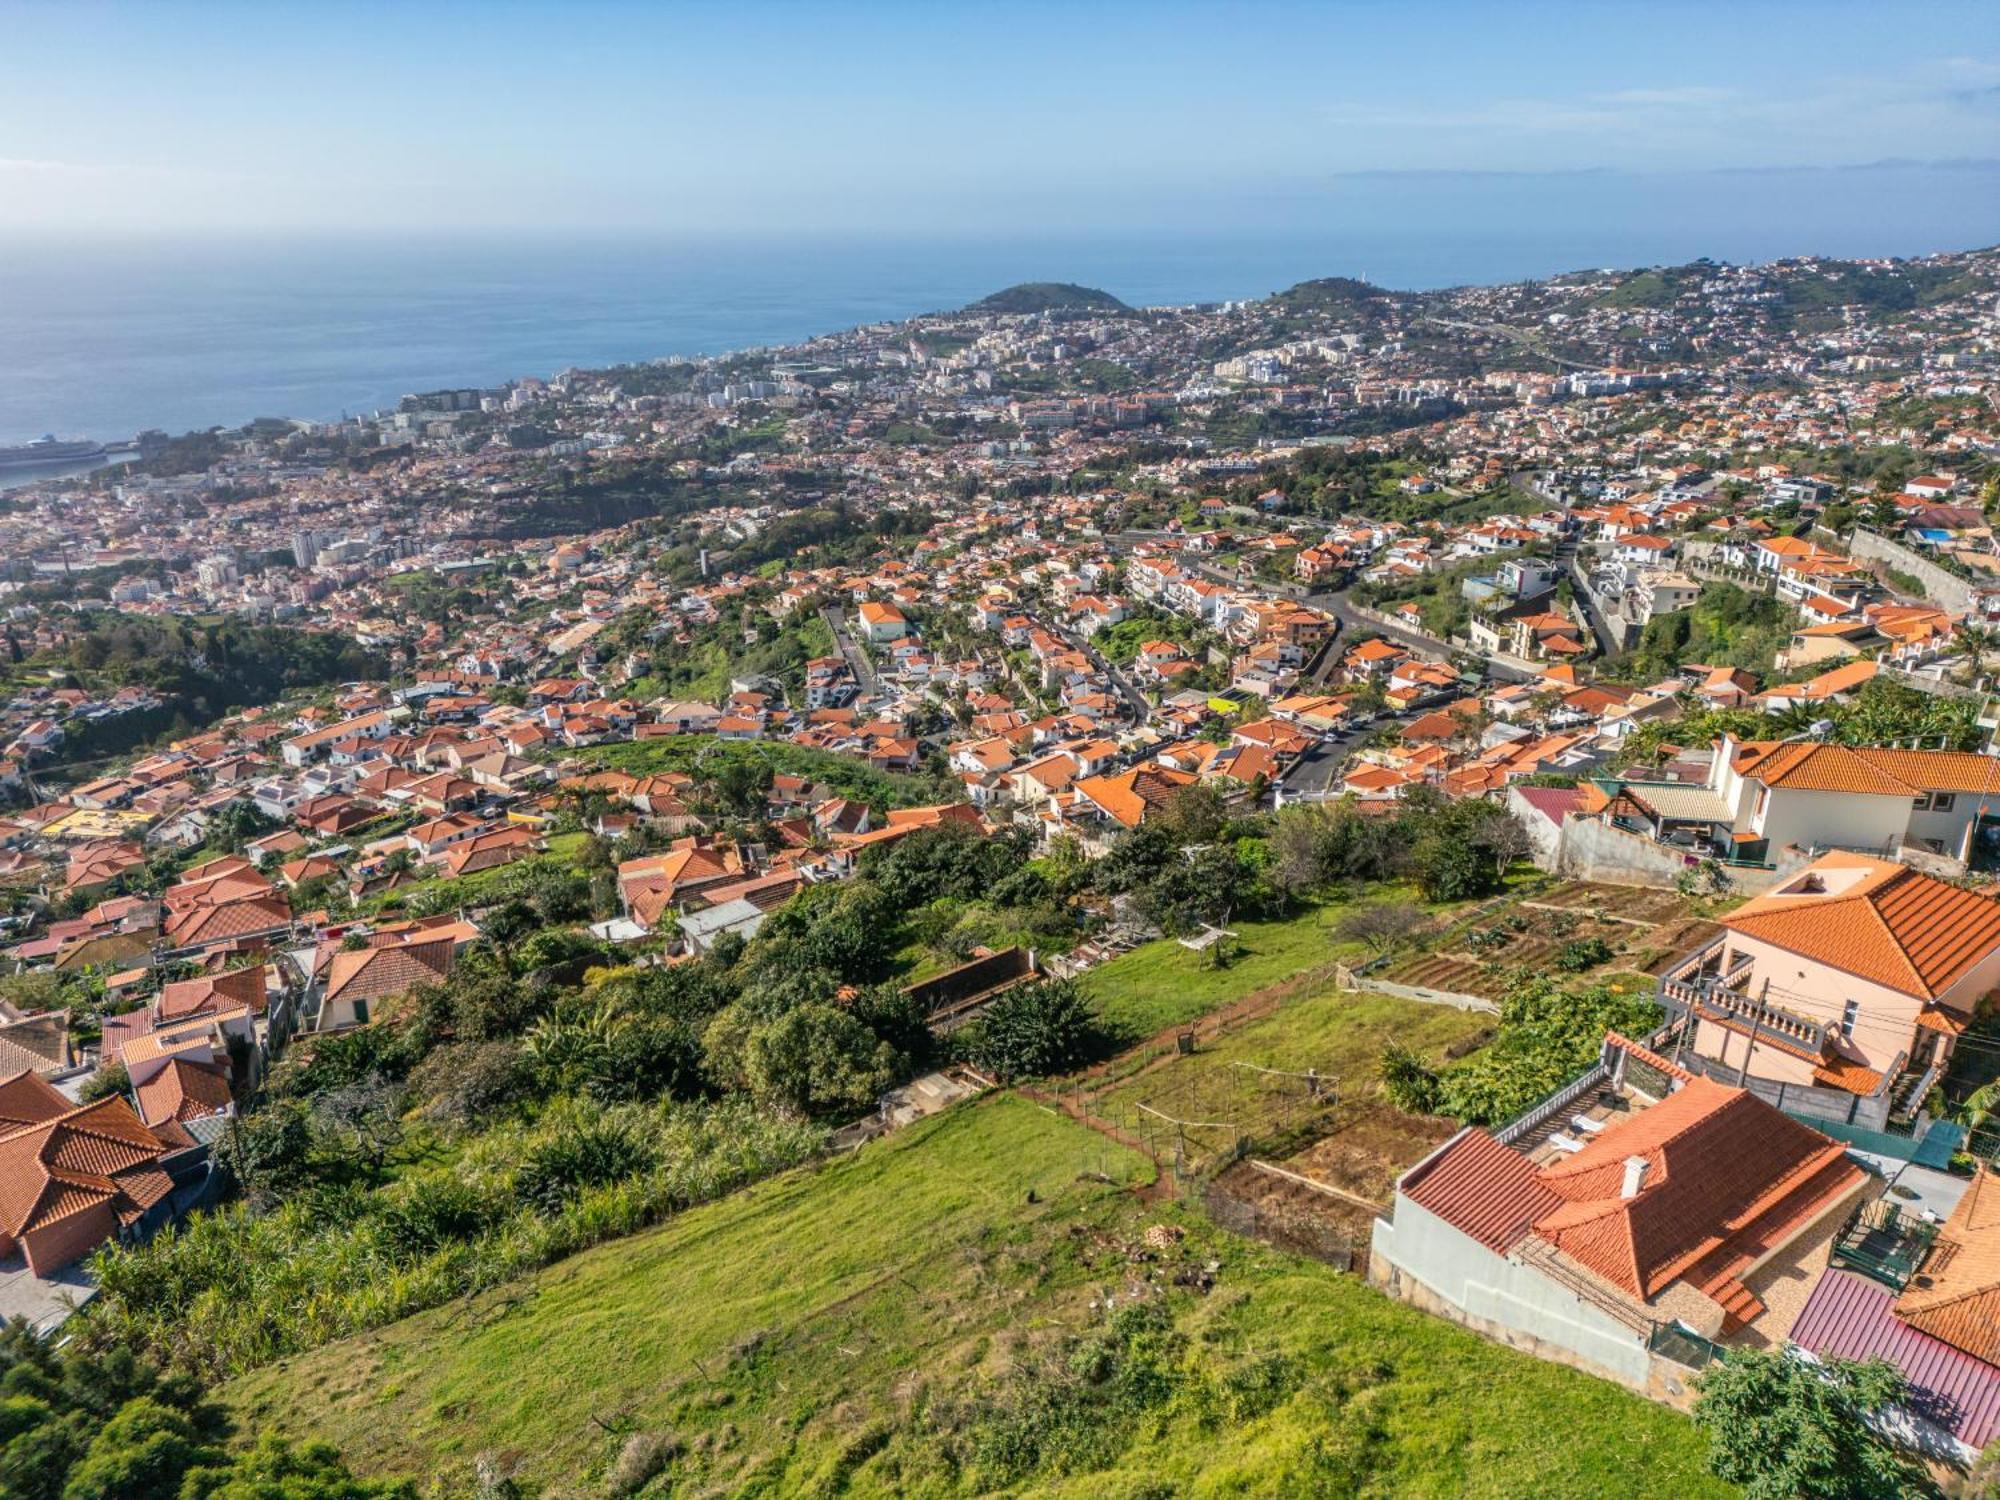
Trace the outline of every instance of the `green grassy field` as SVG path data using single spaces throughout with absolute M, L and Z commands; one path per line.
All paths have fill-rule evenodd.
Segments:
M 1291 1495 L 1550 1497 L 1728 1494 L 1702 1471 L 1702 1442 L 1683 1418 L 1600 1381 L 1502 1349 L 1383 1297 L 1353 1278 L 1221 1233 L 1193 1212 L 1125 1190 L 1151 1167 L 1084 1128 L 1009 1095 L 958 1108 L 820 1169 L 793 1173 L 558 1265 L 521 1284 L 263 1369 L 225 1389 L 244 1430 L 328 1436 L 365 1469 L 463 1480 L 486 1453 L 532 1494 L 595 1495 L 633 1434 L 654 1435 L 672 1457 L 646 1495 Z M 1145 1394 L 1112 1381 L 1077 1398 L 1077 1351 L 1106 1336 L 1105 1297 L 1172 1323 L 1144 1340 Z M 1219 1263 L 1207 1294 L 1175 1284 L 1183 1271 Z M 1164 1223 L 1186 1238 L 1149 1255 L 1140 1236 Z M 993 1441 L 1013 1433 L 1031 1458 Z
M 1340 991 L 1329 984 L 1285 1003 L 1274 1013 L 1207 1043 L 1191 1055 L 1170 1054 L 1139 1072 L 1113 1067 L 1108 1085 L 1093 1095 L 1092 1111 L 1130 1129 L 1141 1125 L 1134 1111 L 1142 1104 L 1178 1119 L 1227 1122 L 1254 1140 L 1306 1123 L 1310 1110 L 1303 1080 L 1272 1077 L 1254 1070 L 1269 1069 L 1288 1074 L 1316 1070 L 1325 1083 L 1325 1101 L 1373 1096 L 1383 1047 L 1397 1041 L 1438 1062 L 1475 1043 L 1495 1018 L 1388 996 Z M 1195 1144 L 1213 1148 L 1224 1144 L 1231 1132 L 1199 1132 Z
M 1187 949 L 1170 937 L 1146 943 L 1089 971 L 1078 981 L 1106 1025 L 1126 1040 L 1143 1039 L 1236 1002 L 1253 992 L 1340 960 L 1358 961 L 1368 956 L 1362 944 L 1339 940 L 1334 929 L 1350 906 L 1311 902 L 1295 914 L 1274 920 L 1231 920 L 1234 956 L 1226 968 L 1212 968 L 1206 955 Z M 1370 902 L 1410 900 L 1409 891 L 1392 886 L 1370 894 Z

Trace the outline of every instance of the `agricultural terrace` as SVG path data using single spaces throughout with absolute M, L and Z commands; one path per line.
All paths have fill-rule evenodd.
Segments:
M 1493 1034 L 1493 1016 L 1383 995 L 1343 991 L 1322 980 L 1306 993 L 1277 1005 L 1271 1012 L 1197 1039 L 1194 1052 L 1185 1053 L 1172 1046 L 1125 1055 L 1101 1072 L 1074 1080 L 1073 1091 L 1090 1113 L 1172 1152 L 1185 1140 L 1190 1171 L 1212 1156 L 1243 1146 L 1261 1150 L 1342 1130 L 1365 1102 L 1379 1102 L 1379 1060 L 1386 1045 L 1400 1043 L 1439 1063 L 1468 1054 Z M 1418 1160 L 1435 1131 L 1424 1121 L 1410 1131 L 1415 1148 L 1395 1171 Z M 1172 1122 L 1189 1122 L 1184 1132 Z
M 1639 993 L 1679 955 L 1707 941 L 1719 930 L 1702 901 L 1675 893 L 1582 882 L 1569 882 L 1531 893 L 1402 949 L 1367 976 L 1380 981 L 1498 999 L 1521 972 L 1604 978 Z
M 1222 961 L 1214 953 L 1192 950 L 1177 939 L 1165 938 L 1140 945 L 1089 970 L 1078 980 L 1104 1026 L 1119 1039 L 1135 1042 L 1225 1008 L 1252 1002 L 1280 988 L 1286 994 L 1330 976 L 1339 965 L 1358 963 L 1370 955 L 1365 942 L 1341 934 L 1342 920 L 1359 907 L 1405 905 L 1416 899 L 1406 884 L 1376 885 L 1354 900 L 1302 899 L 1295 911 L 1269 919 L 1232 919 Z M 1433 923 L 1445 921 L 1460 907 L 1425 908 Z

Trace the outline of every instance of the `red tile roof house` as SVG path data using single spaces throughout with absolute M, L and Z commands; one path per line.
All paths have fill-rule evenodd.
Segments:
M 122 1098 L 112 1097 L 79 1107 L 34 1074 L 24 1073 L 0 1081 L 0 1265 L 17 1253 L 24 1256 L 29 1272 L 38 1277 L 50 1276 L 113 1237 L 128 1237 L 154 1229 L 167 1215 L 174 1184 L 161 1163 L 173 1148 L 145 1126 Z
M 322 973 L 316 1010 L 310 1010 L 307 1029 L 320 1033 L 367 1025 L 378 1002 L 401 996 L 418 984 L 439 982 L 450 973 L 455 955 L 454 941 L 448 936 L 434 938 L 420 931 L 407 934 L 378 934 L 370 941 L 381 945 L 332 952 Z
M 1887 860 L 1836 851 L 1720 919 L 1723 933 L 1669 970 L 1659 997 L 1670 1010 L 1695 1016 L 1694 1067 L 1730 1082 L 1749 1082 L 1783 1109 L 1840 1119 L 1879 1131 L 1900 1111 L 1917 1110 L 1965 1030 L 2000 983 L 2000 902 Z
M 1824 1269 L 1830 1241 L 1858 1205 L 1878 1192 L 1880 1183 L 1846 1157 L 1843 1147 L 1745 1092 L 1700 1078 L 1615 1033 L 1607 1035 L 1598 1066 L 1502 1129 L 1465 1129 L 1399 1179 L 1391 1211 L 1374 1225 L 1369 1275 L 1378 1288 L 1545 1359 L 1583 1368 L 1660 1399 L 1684 1400 L 1700 1340 L 1769 1342 L 1784 1335 L 1798 1309 L 1797 1289 Z

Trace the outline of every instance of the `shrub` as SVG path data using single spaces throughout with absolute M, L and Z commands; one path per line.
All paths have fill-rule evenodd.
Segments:
M 1069 980 L 1043 979 L 1016 986 L 996 1000 L 984 1015 L 963 1030 L 959 1037 L 966 1056 L 976 1065 L 1002 1079 L 1062 1073 L 1089 1061 L 1101 1045 L 1101 1034 L 1081 992 Z
M 1568 941 L 1554 955 L 1552 962 L 1558 970 L 1568 973 L 1581 973 L 1607 962 L 1613 957 L 1613 949 L 1602 939 L 1595 936 Z
M 512 1206 L 497 1194 L 484 1189 L 445 1169 L 411 1175 L 386 1192 L 378 1220 L 383 1240 L 398 1260 L 412 1260 L 449 1244 L 474 1238 L 506 1215 Z
M 1486 1050 L 1439 1071 L 1435 1111 L 1468 1123 L 1493 1124 L 1504 1122 L 1571 1080 L 1597 1060 L 1607 1029 L 1643 1037 L 1659 1024 L 1662 1012 L 1646 994 L 1624 994 L 1613 982 L 1566 990 L 1546 976 L 1532 976 L 1516 984 L 1503 999 L 1501 1022 L 1495 1041 Z
M 545 1215 L 557 1214 L 585 1188 L 604 1185 L 633 1175 L 649 1164 L 649 1150 L 622 1121 L 604 1119 L 591 1122 L 577 1120 L 554 1130 L 524 1157 L 516 1177 L 516 1189 L 521 1199 Z
M 131 1088 L 126 1066 L 121 1062 L 113 1062 L 101 1068 L 86 1079 L 77 1094 L 82 1103 L 91 1103 L 108 1097 L 127 1094 Z
M 669 1434 L 654 1432 L 634 1432 L 628 1436 L 607 1476 L 606 1485 L 611 1496 L 622 1497 L 634 1495 L 665 1470 L 680 1451 L 681 1444 Z
M 1398 1109 L 1411 1114 L 1436 1113 L 1439 1097 L 1439 1080 L 1437 1072 L 1414 1050 L 1393 1041 L 1383 1049 L 1379 1065 L 1385 1094 Z
M 519 1044 L 509 1040 L 455 1042 L 436 1049 L 410 1074 L 409 1093 L 429 1117 L 457 1125 L 480 1123 L 529 1095 L 534 1081 Z
M 1908 1398 L 1908 1386 L 1899 1369 L 1882 1359 L 1860 1362 L 1831 1358 L 1809 1363 L 1783 1351 L 1737 1350 L 1698 1377 L 1694 1419 L 1710 1436 L 1710 1468 L 1719 1477 L 1741 1486 L 1750 1500 L 1896 1500 L 1939 1493 L 1922 1464 L 1901 1454 L 1872 1425 Z
M 758 1100 L 804 1115 L 852 1114 L 868 1109 L 894 1078 L 898 1060 L 894 1049 L 852 1013 L 834 1006 L 809 1002 L 751 1030 L 744 1049 L 744 1071 L 751 1091 Z

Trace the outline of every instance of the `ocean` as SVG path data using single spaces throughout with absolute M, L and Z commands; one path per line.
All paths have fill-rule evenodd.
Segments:
M 711 237 L 502 235 L 435 237 L 222 237 L 145 242 L 8 237 L 0 224 L 0 444 L 51 434 L 114 441 L 151 427 L 176 432 L 274 415 L 324 420 L 392 405 L 402 393 L 672 355 L 715 353 L 962 305 L 1015 281 L 1064 280 L 1102 287 L 1139 306 L 1260 296 L 1310 277 L 1351 274 L 1403 289 L 1512 280 L 1592 267 L 1664 264 L 1705 255 L 1744 262 L 1791 254 L 1918 254 L 2000 241 L 2000 164 L 1640 178 L 1613 174 L 1347 179 L 1333 196 L 1252 198 L 1174 227 L 1088 234 L 1028 231 L 1005 237 L 924 235 Z

